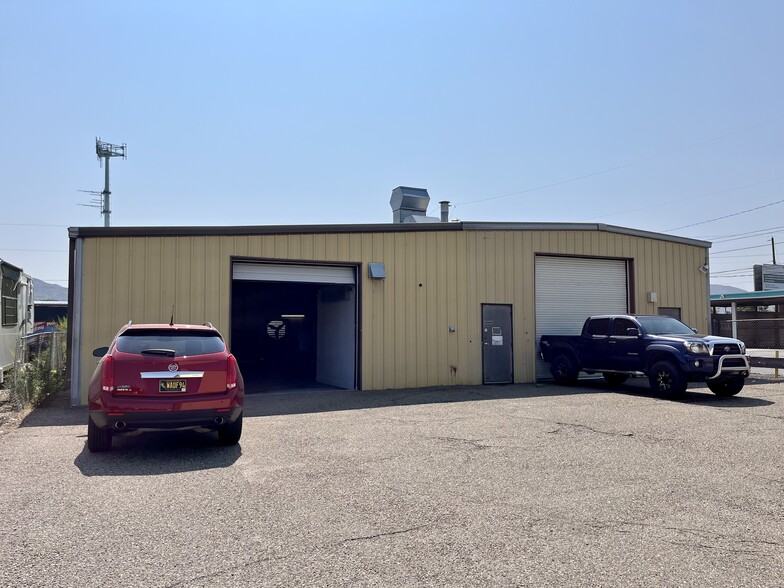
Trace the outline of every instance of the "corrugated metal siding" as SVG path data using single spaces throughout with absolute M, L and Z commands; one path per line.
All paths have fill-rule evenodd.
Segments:
M 684 322 L 704 330 L 708 326 L 707 279 L 697 269 L 704 263 L 705 251 L 702 247 L 601 231 L 466 231 L 339 233 L 272 235 L 117 237 L 84 237 L 82 317 L 82 399 L 86 402 L 86 386 L 96 363 L 91 349 L 107 343 L 124 322 L 168 322 L 174 304 L 177 322 L 211 322 L 228 336 L 232 255 L 262 259 L 354 263 L 384 261 L 387 273 L 386 280 L 368 280 L 364 264 L 360 270 L 361 318 L 361 378 L 364 389 L 481 384 L 481 303 L 513 304 L 516 382 L 534 381 L 536 349 L 534 262 L 535 253 L 634 258 L 634 302 L 638 313 L 655 313 L 658 306 L 681 307 Z M 657 291 L 658 303 L 646 303 L 646 292 Z

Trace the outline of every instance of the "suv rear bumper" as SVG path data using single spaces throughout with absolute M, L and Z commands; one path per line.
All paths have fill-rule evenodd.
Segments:
M 109 413 L 102 411 L 90 411 L 89 416 L 100 429 L 110 429 L 118 431 L 127 431 L 141 429 L 163 430 L 190 427 L 194 428 L 198 427 L 217 429 L 226 424 L 236 421 L 242 413 L 242 406 L 236 406 L 228 410 L 219 409 L 155 412 L 145 412 Z

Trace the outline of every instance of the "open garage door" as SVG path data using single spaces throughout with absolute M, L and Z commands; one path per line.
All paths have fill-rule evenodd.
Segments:
M 354 266 L 337 266 L 242 262 L 233 263 L 231 345 L 240 365 L 249 393 L 300 388 L 334 387 L 354 390 L 357 383 L 357 311 L 356 270 Z
M 626 260 L 562 257 L 538 255 L 535 262 L 536 324 L 536 379 L 550 379 L 549 365 L 542 361 L 538 356 L 539 340 L 543 334 L 573 335 L 580 334 L 585 318 L 597 314 L 623 314 L 628 312 L 628 269 Z

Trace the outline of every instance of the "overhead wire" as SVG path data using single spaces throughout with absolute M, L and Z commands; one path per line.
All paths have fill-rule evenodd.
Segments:
M 768 244 L 764 244 L 762 245 L 758 245 L 746 247 L 737 248 L 733 249 L 720 251 L 716 252 L 711 252 L 711 256 L 719 255 L 719 254 L 739 251 L 762 248 L 771 246 Z
M 784 120 L 784 115 L 764 122 L 740 129 L 684 146 L 668 150 L 655 155 L 639 159 L 593 172 L 542 185 L 504 194 L 453 204 L 453 207 L 463 206 L 516 196 L 589 178 L 605 174 L 635 165 L 668 156 L 673 153 L 691 149 L 735 135 L 750 131 L 754 129 Z
M 686 202 L 713 196 L 720 194 L 739 190 L 784 180 L 784 176 L 780 176 L 772 179 L 715 191 L 692 197 L 668 201 L 634 209 L 629 209 L 604 215 L 590 217 L 583 222 L 595 219 L 607 218 L 607 217 L 636 212 Z
M 670 153 L 692 148 L 718 140 L 784 119 L 784 116 L 745 128 L 687 146 L 617 166 L 612 167 L 552 183 L 534 187 L 524 190 L 452 205 L 455 208 L 460 205 L 477 203 L 519 195 L 607 173 L 633 165 L 666 156 Z M 681 199 L 631 210 L 608 214 L 591 218 L 604 218 L 627 212 L 635 212 L 681 202 L 699 199 L 715 195 L 766 184 L 781 181 L 784 177 L 778 177 L 772 179 L 715 191 L 686 199 Z M 672 231 L 701 225 L 737 216 L 779 204 L 784 200 L 780 200 L 775 202 L 719 217 L 666 230 Z M 749 232 L 750 237 L 756 236 L 765 232 Z M 731 238 L 726 238 L 725 241 L 734 240 Z M 720 254 L 724 252 L 716 252 Z
M 769 243 L 758 245 L 725 250 L 717 252 L 711 252 L 711 260 L 716 259 L 717 255 L 720 261 L 728 261 L 732 259 L 745 258 L 754 258 L 759 261 L 761 254 L 741 255 L 723 255 L 723 254 L 747 250 L 768 248 L 772 245 Z M 747 267 L 711 271 L 709 275 L 713 279 L 744 278 L 748 278 L 754 275 L 749 269 L 751 268 Z M 758 237 L 760 234 L 755 234 L 751 237 Z M 764 263 L 770 263 L 767 259 Z
M 666 231 L 673 231 L 709 223 L 737 216 L 776 205 L 784 202 L 784 199 L 756 207 L 740 211 L 727 215 L 711 219 L 677 227 L 666 229 Z
M 772 235 L 780 231 L 784 231 L 784 227 L 772 227 L 772 228 L 756 230 L 745 233 L 739 233 L 737 234 L 711 238 L 705 236 L 705 239 L 710 240 L 714 243 L 721 243 L 752 238 L 764 235 Z
M 35 249 L 13 248 L 0 248 L 0 250 L 4 251 L 25 252 L 48 252 L 67 253 L 68 250 L 44 249 Z
M 727 270 L 722 270 L 712 271 L 711 274 L 715 274 L 732 273 L 742 271 L 748 271 L 748 268 L 743 267 L 745 268 L 739 268 Z
M 47 224 L 25 223 L 0 223 L 0 226 L 25 227 L 51 227 L 64 228 L 68 228 L 68 225 L 54 224 Z
M 738 255 L 722 256 L 720 260 L 733 259 L 756 258 L 758 258 L 761 256 L 758 254 L 752 254 L 750 255 Z

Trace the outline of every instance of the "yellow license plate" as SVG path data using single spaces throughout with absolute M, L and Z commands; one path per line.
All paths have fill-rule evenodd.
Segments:
M 174 379 L 172 380 L 160 380 L 159 391 L 168 393 L 175 392 L 186 392 L 186 379 Z

